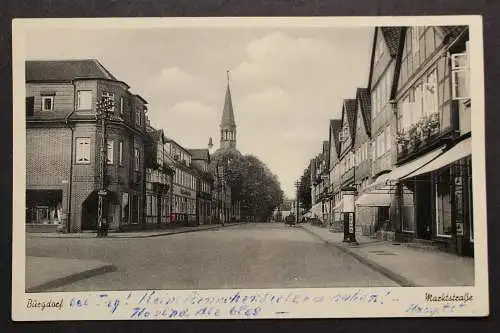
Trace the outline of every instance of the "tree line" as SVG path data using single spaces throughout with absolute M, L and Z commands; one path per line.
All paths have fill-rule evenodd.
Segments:
M 246 220 L 248 219 L 256 221 L 268 221 L 271 217 L 274 209 L 282 203 L 284 195 L 277 177 L 265 164 L 255 156 L 249 154 L 245 156 L 236 150 L 224 150 L 216 151 L 212 156 L 212 161 L 210 165 L 222 167 L 223 171 L 224 179 L 231 188 L 232 201 L 240 201 L 240 212 L 242 219 Z

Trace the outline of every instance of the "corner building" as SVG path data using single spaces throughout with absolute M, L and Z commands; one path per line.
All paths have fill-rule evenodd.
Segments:
M 97 193 L 99 189 L 101 126 L 96 120 L 96 104 L 104 95 L 114 101 L 111 119 L 107 123 L 107 164 L 105 181 L 108 191 L 105 202 L 104 212 L 111 229 L 119 230 L 128 225 L 139 227 L 143 220 L 144 176 L 144 146 L 146 102 L 143 98 L 130 92 L 127 84 L 117 79 L 96 60 L 26 61 L 26 231 L 53 231 L 60 229 L 69 232 L 78 232 L 82 230 L 95 230 L 97 223 Z

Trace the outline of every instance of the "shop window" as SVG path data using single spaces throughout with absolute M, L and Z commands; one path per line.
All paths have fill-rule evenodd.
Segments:
M 444 237 L 451 237 L 452 230 L 452 215 L 451 192 L 451 186 L 450 169 L 446 168 L 440 170 L 437 177 L 437 181 L 435 185 L 436 215 L 437 236 Z
M 406 232 L 415 233 L 415 213 L 414 198 L 414 194 L 408 187 L 403 185 L 402 188 L 401 194 L 402 208 L 401 213 L 402 231 Z

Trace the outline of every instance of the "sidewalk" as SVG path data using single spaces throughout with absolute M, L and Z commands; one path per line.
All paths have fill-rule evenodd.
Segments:
M 93 276 L 102 274 L 116 270 L 112 264 L 100 261 L 95 261 L 47 257 L 40 257 L 26 256 L 26 270 L 25 274 L 26 278 L 25 283 L 26 292 L 30 293 L 35 292 L 41 292 Z
M 385 275 L 403 286 L 469 286 L 474 285 L 474 258 L 464 257 L 440 251 L 414 248 L 410 246 L 389 241 L 376 240 L 360 235 L 355 235 L 360 246 L 350 246 L 343 242 L 343 233 L 330 232 L 328 228 L 323 228 L 303 223 L 302 228 L 323 241 L 351 255 L 361 262 Z
M 170 229 L 158 229 L 144 230 L 120 232 L 112 231 L 108 232 L 108 238 L 147 238 L 154 237 L 199 231 L 215 229 L 243 224 L 243 221 L 238 223 L 227 223 L 223 226 L 222 224 L 205 225 L 186 227 L 177 227 Z M 26 233 L 27 237 L 56 238 L 96 238 L 96 232 L 81 232 L 79 233 Z

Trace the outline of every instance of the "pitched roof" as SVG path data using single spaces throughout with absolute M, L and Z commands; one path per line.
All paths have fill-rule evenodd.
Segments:
M 146 129 L 147 132 L 152 139 L 157 142 L 162 141 L 165 139 L 162 129 L 156 129 L 151 126 L 148 126 Z
M 226 91 L 225 100 L 222 116 L 221 122 L 220 127 L 229 126 L 233 127 L 236 126 L 233 109 L 230 88 L 228 83 Z
M 370 92 L 368 88 L 358 88 L 356 93 L 356 97 L 357 103 L 361 106 L 361 110 L 362 116 L 367 134 L 370 136 L 371 134 L 371 97 Z
M 351 138 L 354 138 L 355 134 L 356 124 L 356 118 L 357 120 L 356 113 L 356 99 L 345 99 L 344 102 L 344 110 L 347 116 L 348 126 L 349 124 L 350 130 Z
M 340 144 L 339 139 L 339 135 L 338 135 L 342 127 L 342 120 L 340 119 L 331 119 L 330 122 L 330 127 L 331 135 L 333 135 L 333 143 L 335 146 L 337 154 L 339 153 L 339 146 Z
M 390 54 L 392 57 L 396 56 L 399 47 L 399 43 L 400 39 L 402 36 L 402 31 L 401 27 L 381 27 L 382 34 L 389 49 Z
M 191 155 L 193 160 L 207 160 L 207 162 L 210 158 L 209 150 L 207 149 L 188 149 L 188 150 Z
M 25 62 L 26 76 L 26 81 L 55 81 L 53 82 L 70 81 L 78 78 L 95 79 L 100 79 L 117 80 L 113 75 L 100 64 L 98 60 L 94 59 L 87 59 L 83 60 L 30 60 Z

